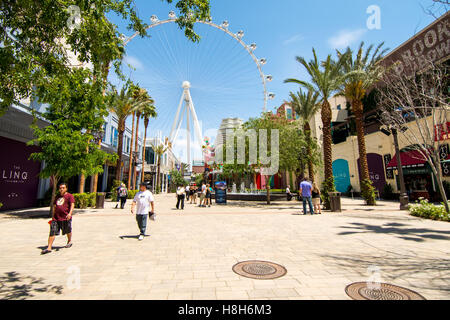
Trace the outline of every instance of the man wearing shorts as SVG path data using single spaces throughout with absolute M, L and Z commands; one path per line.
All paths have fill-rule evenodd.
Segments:
M 154 219 L 155 214 L 154 211 L 154 198 L 152 193 L 147 189 L 146 184 L 142 183 L 140 185 L 140 192 L 137 193 L 134 198 L 131 209 L 131 213 L 134 214 L 136 209 L 136 219 L 138 226 L 140 230 L 139 241 L 142 241 L 144 238 L 147 225 L 147 221 L 151 205 L 151 215 L 152 215 L 151 219 Z
M 206 207 L 205 202 L 206 204 L 206 192 L 207 188 L 206 190 L 206 185 L 207 184 L 203 183 L 201 188 L 200 201 L 199 207 Z
M 307 213 L 307 203 L 308 203 L 311 215 L 314 215 L 314 208 L 312 202 L 312 191 L 313 187 L 311 183 L 308 178 L 309 177 L 305 177 L 303 182 L 300 184 L 300 188 L 299 192 L 302 196 L 303 206 L 303 214 L 306 215 Z
M 47 249 L 43 250 L 41 254 L 46 254 L 52 252 L 52 245 L 55 239 L 55 236 L 59 235 L 61 230 L 63 235 L 67 235 L 68 242 L 67 243 L 66 248 L 70 248 L 72 245 L 71 239 L 72 237 L 72 216 L 75 205 L 75 201 L 73 195 L 67 192 L 67 185 L 63 183 L 59 185 L 59 196 L 56 197 L 53 207 L 52 214 L 52 220 L 50 224 L 50 232 L 48 241 L 48 245 Z

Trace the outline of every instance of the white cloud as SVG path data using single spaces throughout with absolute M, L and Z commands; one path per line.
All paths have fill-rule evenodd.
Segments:
M 362 38 L 362 36 L 368 31 L 365 29 L 358 29 L 356 30 L 342 30 L 336 35 L 332 37 L 328 40 L 329 45 L 333 48 L 336 49 L 341 49 L 345 48 L 349 46 L 353 43 L 357 41 Z
M 125 56 L 123 60 L 124 63 L 127 64 L 131 65 L 133 67 L 138 70 L 143 68 L 143 64 L 142 63 L 138 58 L 131 56 Z
M 283 45 L 286 46 L 300 41 L 304 39 L 304 37 L 300 34 L 296 34 L 298 35 L 295 35 L 283 41 Z

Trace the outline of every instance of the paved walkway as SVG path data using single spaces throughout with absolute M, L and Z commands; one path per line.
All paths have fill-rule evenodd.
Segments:
M 124 211 L 112 209 L 114 204 L 108 202 L 105 210 L 78 211 L 74 218 L 74 247 L 64 249 L 65 239 L 60 236 L 55 242 L 56 250 L 45 256 L 40 255 L 41 248 L 45 247 L 49 229 L 48 218 L 38 218 L 46 211 L 41 209 L 20 211 L 13 214 L 0 214 L 0 298 L 13 299 L 347 299 L 344 289 L 347 284 L 370 279 L 369 266 L 379 267 L 382 281 L 406 287 L 418 292 L 428 299 L 450 299 L 450 223 L 418 219 L 397 210 L 398 204 L 381 201 L 377 207 L 362 206 L 362 200 L 343 199 L 343 213 L 326 213 L 316 216 L 299 216 L 299 202 L 285 202 L 269 206 L 258 203 L 250 204 L 235 202 L 227 206 L 214 206 L 210 208 L 199 208 L 189 204 L 184 211 L 174 211 L 175 195 L 158 195 L 156 208 L 158 213 L 157 221 L 149 223 L 149 237 L 142 242 L 136 241 L 137 227 L 128 205 Z M 242 277 L 232 272 L 232 266 L 237 262 L 256 259 L 274 262 L 285 266 L 288 272 L 285 276 L 276 280 L 253 280 Z

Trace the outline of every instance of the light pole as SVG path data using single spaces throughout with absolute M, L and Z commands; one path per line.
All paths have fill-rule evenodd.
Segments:
M 406 210 L 408 209 L 409 199 L 408 194 L 407 196 L 405 185 L 403 171 L 401 160 L 400 150 L 398 140 L 398 131 L 395 127 L 391 129 L 393 135 L 394 141 L 395 150 L 397 159 L 397 166 L 399 175 L 400 191 L 400 210 Z
M 381 132 L 388 136 L 393 135 L 394 140 L 394 144 L 397 161 L 398 176 L 400 187 L 400 198 L 399 196 L 400 204 L 400 210 L 407 210 L 409 203 L 409 198 L 407 194 L 405 185 L 402 165 L 399 145 L 398 140 L 398 130 L 397 126 L 393 125 L 387 125 L 388 130 L 384 129 L 381 129 Z M 402 128 L 399 130 L 408 130 Z

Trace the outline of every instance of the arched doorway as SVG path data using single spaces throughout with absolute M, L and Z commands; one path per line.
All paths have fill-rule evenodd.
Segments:
M 337 191 L 343 193 L 347 192 L 349 186 L 351 185 L 348 161 L 343 159 L 339 159 L 334 161 L 332 166 L 333 168 L 333 175 L 335 180 L 335 184 Z

